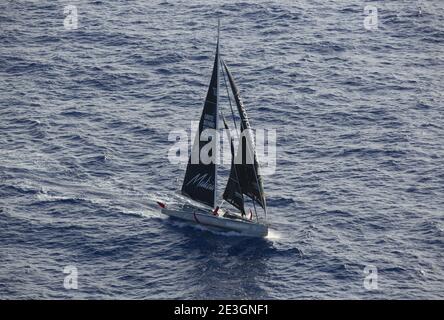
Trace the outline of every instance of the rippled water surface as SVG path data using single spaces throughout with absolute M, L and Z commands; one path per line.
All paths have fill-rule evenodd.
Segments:
M 377 1 L 379 29 L 370 32 L 363 27 L 365 1 L 217 1 L 70 1 L 1 1 L 0 12 L 0 298 L 239 298 L 243 299 L 348 298 L 356 299 L 393 298 L 444 298 L 444 120 L 443 78 L 444 6 L 443 1 Z M 198 120 L 209 79 L 214 56 L 217 15 L 222 18 L 222 53 L 240 87 L 253 127 L 278 129 L 276 174 L 264 177 L 270 214 L 271 232 L 267 239 L 259 240 L 215 233 L 161 216 L 154 200 L 177 201 L 176 191 L 182 182 L 185 167 L 168 163 L 169 131 L 189 127 L 190 120 Z M 68 4 L 77 5 L 78 30 L 65 30 L 63 7 Z M 70 265 L 78 268 L 78 290 L 65 290 L 63 267 Z M 368 290 L 363 286 L 366 265 L 374 265 L 378 271 L 378 290 Z

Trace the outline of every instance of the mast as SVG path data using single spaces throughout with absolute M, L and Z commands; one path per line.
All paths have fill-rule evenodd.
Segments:
M 217 93 L 216 106 L 216 138 L 219 132 L 219 101 L 220 95 L 219 91 L 220 87 L 220 18 L 218 18 L 217 41 L 216 57 L 217 61 L 216 60 L 217 66 L 217 75 L 216 83 L 217 90 L 216 88 Z M 215 162 L 215 175 L 214 206 L 215 207 L 218 205 L 216 204 L 217 198 L 217 166 L 218 148 L 219 144 L 217 143 L 216 142 L 215 155 L 214 153 L 215 157 L 214 156 Z

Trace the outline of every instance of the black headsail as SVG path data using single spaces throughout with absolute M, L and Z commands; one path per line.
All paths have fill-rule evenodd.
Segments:
M 200 141 L 200 136 L 205 129 L 212 129 L 217 130 L 218 114 L 218 98 L 219 76 L 219 40 L 218 38 L 216 54 L 212 75 L 199 124 L 198 128 L 192 149 L 192 154 L 189 159 L 181 192 L 192 199 L 212 207 L 215 207 L 216 183 L 216 165 L 215 160 L 207 164 L 203 163 L 200 156 L 202 148 L 210 141 Z M 210 158 L 213 152 L 218 152 L 211 149 L 209 153 Z M 198 161 L 193 161 L 193 155 L 200 155 L 194 158 Z
M 242 193 L 250 197 L 254 201 L 260 204 L 262 208 L 266 209 L 266 205 L 262 182 L 262 178 L 259 172 L 259 167 L 252 137 L 250 129 L 251 129 L 246 112 L 245 108 L 241 99 L 240 93 L 228 68 L 223 60 L 223 65 L 226 71 L 239 113 L 241 121 L 240 135 L 238 151 L 236 155 L 235 162 L 236 172 Z
M 224 117 L 222 117 L 225 129 L 227 133 L 230 140 L 231 153 L 232 157 L 231 168 L 229 178 L 225 190 L 223 194 L 223 199 L 237 208 L 241 211 L 242 215 L 245 215 L 244 203 L 244 199 L 239 180 L 237 173 L 237 169 L 234 161 L 235 159 L 235 155 L 233 141 L 232 137 L 229 134 L 229 128 L 226 122 Z

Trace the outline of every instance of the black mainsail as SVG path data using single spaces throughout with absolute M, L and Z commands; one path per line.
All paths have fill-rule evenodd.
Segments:
M 229 181 L 238 181 L 239 183 L 241 192 L 257 202 L 262 208 L 266 210 L 266 205 L 262 181 L 262 178 L 259 172 L 259 167 L 253 141 L 251 134 L 251 127 L 247 116 L 246 111 L 240 96 L 240 93 L 228 68 L 224 61 L 222 61 L 225 70 L 229 80 L 230 86 L 234 96 L 241 122 L 240 134 L 238 150 L 234 162 L 235 171 L 232 168 L 226 190 L 224 194 L 227 198 L 224 197 L 225 200 L 233 204 L 232 198 L 227 196 L 233 194 L 232 188 L 235 185 Z
M 219 38 L 217 44 L 216 55 L 210 82 L 198 128 L 192 149 L 192 154 L 189 159 L 181 192 L 183 195 L 187 196 L 196 201 L 200 202 L 214 208 L 216 199 L 217 174 L 217 170 L 215 158 L 216 154 L 211 154 L 217 152 L 216 148 L 210 148 L 207 155 L 215 160 L 205 164 L 200 157 L 202 148 L 203 148 L 212 141 L 201 141 L 202 132 L 207 129 L 212 129 L 217 131 L 218 127 L 218 101 L 219 79 Z M 198 158 L 196 162 L 194 158 Z M 216 138 L 212 136 L 211 138 Z

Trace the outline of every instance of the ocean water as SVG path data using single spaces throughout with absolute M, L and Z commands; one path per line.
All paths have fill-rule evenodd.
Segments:
M 0 299 L 166 299 L 204 299 L 225 298 L 248 299 L 444 299 L 444 50 L 444 5 L 442 1 L 240 1 L 5 1 L 0 6 Z M 167 135 L 176 128 L 186 128 L 200 116 L 214 57 L 217 16 L 222 17 L 221 40 L 222 53 L 240 88 L 253 127 L 277 129 L 277 157 L 275 174 L 263 177 L 269 206 L 270 235 L 265 239 L 251 239 L 232 234 L 216 233 L 162 216 L 155 202 L 158 198 L 170 203 L 180 200 L 175 192 L 181 185 L 185 166 L 169 163 L 167 155 L 172 144 Z M 373 4 L 378 8 L 378 30 L 366 30 L 364 5 Z M 64 6 L 76 5 L 78 16 L 78 29 L 66 30 Z M 65 289 L 65 266 L 77 267 L 77 289 Z M 372 265 L 378 274 L 369 288 L 364 269 Z

